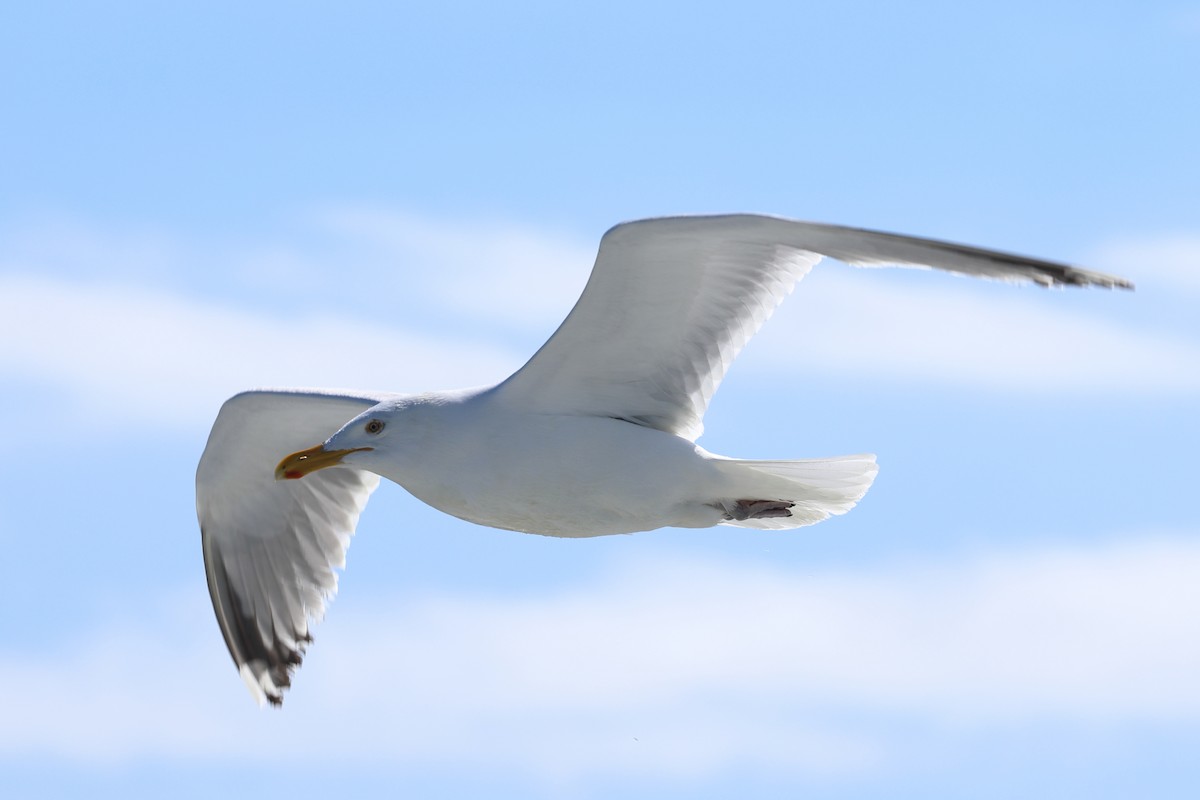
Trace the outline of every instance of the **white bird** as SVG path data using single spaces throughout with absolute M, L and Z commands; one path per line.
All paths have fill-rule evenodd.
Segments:
M 1042 284 L 1133 288 L 1120 278 L 1049 262 L 955 244 L 851 228 L 748 215 L 651 219 L 617 225 L 604 235 L 588 285 L 565 321 L 528 363 L 501 383 L 487 388 L 411 395 L 295 389 L 249 391 L 230 398 L 219 411 L 197 471 L 197 505 L 208 584 L 216 616 L 234 662 L 257 701 L 278 705 L 311 638 L 310 628 L 336 590 L 337 575 L 361 511 L 382 475 L 442 512 L 479 524 L 549 536 L 590 537 L 674 526 L 779 529 L 812 524 L 853 508 L 878 472 L 873 454 L 793 461 L 746 461 L 715 455 L 694 444 L 708 403 L 734 358 L 798 281 L 825 255 L 855 265 L 927 266 L 969 275 Z

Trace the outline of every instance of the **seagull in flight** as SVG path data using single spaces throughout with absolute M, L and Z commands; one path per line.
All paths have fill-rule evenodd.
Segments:
M 647 219 L 616 225 L 603 236 L 588 284 L 562 325 L 522 368 L 498 384 L 482 388 L 409 394 L 305 389 L 263 389 L 241 393 L 224 402 L 212 429 L 196 475 L 197 507 L 208 586 L 216 616 L 233 661 L 257 702 L 279 705 L 336 584 L 357 519 L 382 476 L 441 512 L 485 526 L 557 537 L 591 537 L 673 527 L 797 528 L 847 512 L 864 496 L 878 471 L 873 454 L 798 460 L 741 460 L 711 453 L 696 444 L 707 405 L 733 360 L 794 286 L 824 256 L 855 265 L 921 266 L 1012 282 L 1132 289 L 1127 280 L 1071 266 L 958 244 L 833 225 L 746 214 Z

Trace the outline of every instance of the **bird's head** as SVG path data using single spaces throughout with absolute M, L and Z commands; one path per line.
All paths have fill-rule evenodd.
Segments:
M 372 462 L 377 459 L 381 451 L 386 451 L 390 440 L 389 436 L 397 428 L 392 424 L 396 409 L 382 403 L 353 418 L 323 443 L 285 456 L 276 467 L 275 476 L 277 480 L 301 478 L 311 473 L 328 467 L 340 465 L 352 466 L 370 470 Z

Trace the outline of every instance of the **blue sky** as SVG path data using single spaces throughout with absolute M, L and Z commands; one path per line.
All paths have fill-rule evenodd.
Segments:
M 446 4 L 436 9 L 383 4 L 12 4 L 0 14 L 0 398 L 7 458 L 0 460 L 0 538 L 7 564 L 0 618 L 0 782 L 13 797 L 181 797 L 393 793 L 427 797 L 1061 797 L 1192 797 L 1200 780 L 1200 521 L 1194 506 L 1200 387 L 1200 105 L 1200 7 L 1193 3 L 690 4 Z M 558 324 L 585 281 L 599 236 L 614 222 L 646 215 L 755 211 L 946 238 L 1068 261 L 1132 277 L 1137 293 L 1038 291 L 926 273 L 819 265 L 734 366 L 706 417 L 705 448 L 738 457 L 810 457 L 875 451 L 881 476 L 857 510 L 815 527 L 777 535 L 717 528 L 570 542 L 488 530 L 436 514 L 393 486 L 381 487 L 364 513 L 341 586 L 282 712 L 255 709 L 230 663 L 207 601 L 192 492 L 195 464 L 220 401 L 252 385 L 302 385 L 414 390 L 492 383 L 520 365 Z

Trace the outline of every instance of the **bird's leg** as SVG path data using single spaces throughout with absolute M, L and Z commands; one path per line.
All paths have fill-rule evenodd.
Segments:
M 766 500 L 738 499 L 731 505 L 725 503 L 719 504 L 725 513 L 724 519 L 740 521 L 751 519 L 786 517 L 792 516 L 790 509 L 796 504 L 792 502 L 780 500 Z

